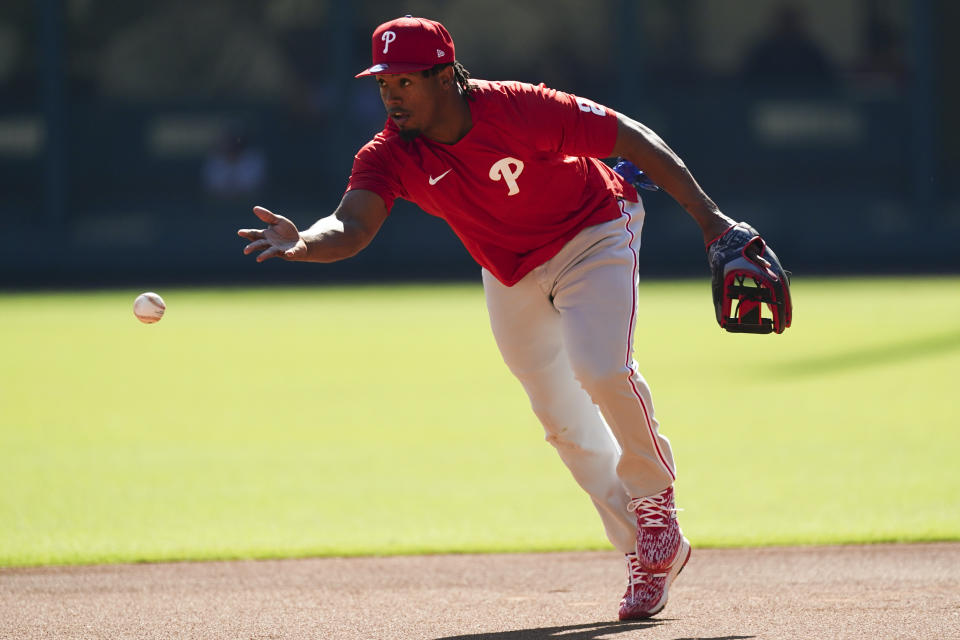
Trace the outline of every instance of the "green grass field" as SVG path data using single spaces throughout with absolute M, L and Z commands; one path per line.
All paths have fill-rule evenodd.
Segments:
M 481 288 L 470 285 L 160 291 L 169 306 L 163 322 L 149 326 L 137 323 L 130 310 L 136 291 L 0 294 L 0 565 L 436 552 L 586 549 L 609 548 L 591 505 L 547 444 L 521 390 L 501 362 L 489 331 Z M 795 326 L 781 336 L 726 335 L 715 325 L 707 281 L 643 284 L 636 350 L 642 371 L 652 386 L 661 429 L 675 443 L 682 525 L 695 545 L 714 546 L 960 540 L 960 416 L 957 383 L 960 366 L 960 278 L 799 280 L 795 284 Z

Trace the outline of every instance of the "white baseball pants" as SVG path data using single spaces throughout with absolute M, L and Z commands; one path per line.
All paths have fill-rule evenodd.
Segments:
M 669 440 L 659 434 L 649 388 L 632 356 L 633 332 L 637 314 L 638 252 L 644 215 L 642 203 L 621 202 L 621 218 L 584 229 L 554 257 L 508 288 L 484 269 L 482 277 L 493 334 L 506 364 L 525 388 L 534 411 L 545 429 L 547 439 L 555 448 L 579 485 L 590 495 L 612 544 L 623 553 L 634 551 L 637 521 L 626 505 L 633 498 L 652 495 L 672 485 L 676 473 Z

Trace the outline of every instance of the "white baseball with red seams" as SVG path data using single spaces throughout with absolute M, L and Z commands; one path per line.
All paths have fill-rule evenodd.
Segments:
M 156 323 L 163 317 L 166 306 L 164 301 L 161 296 L 153 292 L 146 292 L 141 294 L 136 298 L 133 306 L 134 314 L 141 322 L 149 324 Z

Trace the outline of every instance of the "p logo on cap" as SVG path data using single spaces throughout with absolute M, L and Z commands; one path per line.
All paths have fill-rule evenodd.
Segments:
M 387 54 L 390 43 L 396 39 L 396 33 L 392 31 L 386 31 L 381 35 L 381 39 L 384 43 L 383 54 Z
M 455 58 L 455 50 L 452 38 L 444 26 L 438 22 L 422 18 L 405 16 L 380 25 L 374 32 L 372 38 L 372 57 L 373 65 L 355 76 L 360 77 L 379 74 L 394 74 L 407 73 L 428 69 L 439 63 L 453 62 Z

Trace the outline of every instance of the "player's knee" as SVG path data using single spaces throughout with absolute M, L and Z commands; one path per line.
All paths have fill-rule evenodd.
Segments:
M 628 387 L 631 374 L 630 369 L 624 365 L 606 365 L 602 363 L 591 363 L 575 366 L 575 376 L 579 383 L 598 405 L 597 397 L 613 391 L 620 386 Z

